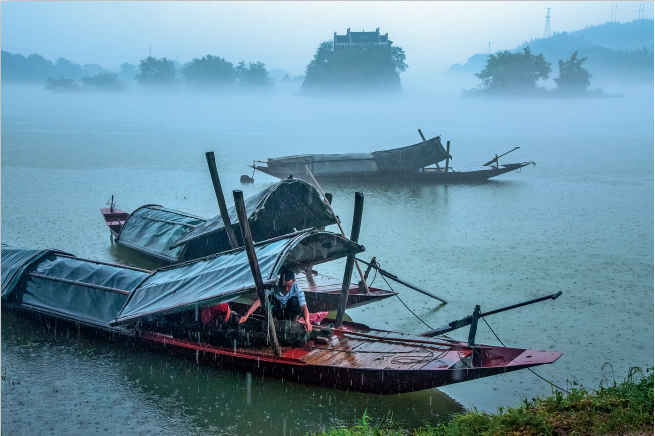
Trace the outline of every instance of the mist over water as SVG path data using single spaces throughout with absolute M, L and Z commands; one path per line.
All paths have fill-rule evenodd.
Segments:
M 345 229 L 350 229 L 355 190 L 365 193 L 365 206 L 360 241 L 367 249 L 359 258 L 377 257 L 383 268 L 450 301 L 446 306 L 390 281 L 404 302 L 432 329 L 470 314 L 477 303 L 486 311 L 560 291 L 561 298 L 486 318 L 506 346 L 556 350 L 565 353 L 556 363 L 534 371 L 563 388 L 573 377 L 587 387 L 596 387 L 611 363 L 618 381 L 631 366 L 653 366 L 653 87 L 600 84 L 608 94 L 625 94 L 622 98 L 580 99 L 464 99 L 459 94 L 472 84 L 441 80 L 438 92 L 424 83 L 403 83 L 403 95 L 307 98 L 294 95 L 299 85 L 289 85 L 267 95 L 237 95 L 131 92 L 123 94 L 56 94 L 33 88 L 2 86 L 2 243 L 33 248 L 56 248 L 82 257 L 152 269 L 159 266 L 113 244 L 99 210 L 113 194 L 120 208 L 129 212 L 150 202 L 209 218 L 219 214 L 204 154 L 214 150 L 222 187 L 231 206 L 232 190 L 241 188 L 248 197 L 277 180 L 256 172 L 253 184 L 240 184 L 239 175 L 254 173 L 245 165 L 272 157 L 309 153 L 369 152 L 419 143 L 418 127 L 428 139 L 440 134 L 443 142 L 450 140 L 453 167 L 476 166 L 519 146 L 499 163 L 535 161 L 537 165 L 478 184 L 439 185 L 408 182 L 320 182 L 325 191 L 334 194 L 333 206 Z M 63 332 L 2 313 L 2 425 L 10 433 L 35 434 L 104 431 L 111 433 L 298 434 L 336 424 L 350 425 L 365 411 L 377 421 L 393 409 L 394 417 L 409 426 L 438 422 L 450 413 L 473 407 L 492 412 L 498 407 L 551 392 L 551 386 L 526 370 L 416 393 L 385 397 L 322 389 L 250 375 L 250 405 L 246 391 L 247 375 L 72 334 Z M 397 298 L 347 311 L 354 320 L 379 328 L 418 333 L 428 329 Z M 479 343 L 498 344 L 498 340 L 483 322 L 476 337 Z M 343 263 L 321 265 L 319 272 L 341 278 Z M 455 339 L 466 339 L 466 328 L 449 334 Z M 379 276 L 373 286 L 388 288 Z

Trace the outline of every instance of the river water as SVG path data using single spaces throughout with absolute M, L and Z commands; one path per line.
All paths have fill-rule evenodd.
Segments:
M 258 173 L 253 184 L 240 184 L 239 175 L 252 174 L 246 165 L 270 157 L 307 153 L 367 152 L 418 143 L 419 132 L 451 141 L 452 165 L 478 165 L 515 147 L 520 147 L 500 162 L 535 161 L 537 165 L 478 184 L 435 185 L 427 183 L 322 183 L 323 188 L 334 195 L 333 207 L 349 230 L 355 190 L 365 193 L 365 205 L 360 242 L 367 247 L 363 257 L 376 256 L 385 269 L 450 301 L 446 306 L 393 282 L 389 283 L 401 297 L 347 311 L 350 317 L 373 327 L 417 333 L 469 315 L 477 303 L 485 311 L 560 291 L 562 297 L 486 318 L 496 335 L 508 346 L 555 350 L 565 353 L 555 364 L 535 368 L 535 373 L 563 388 L 574 381 L 593 388 L 605 377 L 623 379 L 631 366 L 653 366 L 653 143 L 653 86 L 622 89 L 624 97 L 600 99 L 504 99 L 492 101 L 459 98 L 458 88 L 427 94 L 416 88 L 399 97 L 343 100 L 335 98 L 308 99 L 293 96 L 293 89 L 282 89 L 269 96 L 231 96 L 130 92 L 124 95 L 63 95 L 30 88 L 2 88 L 2 243 L 34 248 L 57 248 L 83 257 L 147 268 L 159 266 L 112 244 L 99 210 L 113 194 L 122 210 L 130 211 L 149 202 L 207 217 L 219 214 L 203 153 L 214 150 L 223 188 L 230 204 L 234 188 L 250 196 L 276 180 Z M 394 396 L 365 395 L 313 387 L 188 362 L 173 355 L 155 354 L 2 313 L 2 428 L 8 434 L 264 434 L 297 435 L 335 425 L 350 425 L 366 411 L 375 421 L 391 415 L 408 428 L 438 421 L 473 407 L 487 411 L 551 392 L 551 385 L 526 370 L 430 390 Z M 477 342 L 499 344 L 493 332 L 481 322 Z M 342 264 L 327 264 L 319 272 L 340 277 Z M 466 339 L 467 329 L 451 333 L 452 338 Z M 375 286 L 388 286 L 378 277 Z

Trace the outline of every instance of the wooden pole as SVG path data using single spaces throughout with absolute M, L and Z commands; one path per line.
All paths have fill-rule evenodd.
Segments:
M 411 289 L 415 290 L 424 294 L 428 296 L 436 299 L 444 303 L 448 303 L 446 300 L 433 294 L 418 287 L 414 285 L 410 284 L 396 276 L 386 271 L 379 267 L 379 264 L 374 264 L 373 261 L 370 264 L 360 259 L 356 259 L 359 261 L 370 267 L 377 269 L 379 273 L 383 276 L 395 281 Z M 368 269 L 367 274 L 368 276 Z M 372 259 L 375 260 L 375 258 Z
M 418 129 L 418 131 L 424 143 L 425 141 L 426 143 L 426 140 L 423 134 L 422 133 L 421 129 Z M 438 163 L 439 162 L 435 163 L 436 167 L 436 168 L 440 168 Z
M 353 267 L 355 263 L 355 254 L 353 253 L 347 257 L 346 266 L 343 279 L 340 300 L 335 322 L 335 327 L 339 328 L 342 324 L 345 311 L 352 277 Z M 361 226 L 364 198 L 364 194 L 360 192 L 355 192 L 355 204 L 352 227 L 350 240 L 354 242 L 358 241 Z
M 221 216 L 227 233 L 231 248 L 238 248 L 239 246 L 232 226 L 229 217 L 226 204 L 217 171 L 215 159 L 213 152 L 206 152 L 206 157 L 212 181 L 219 207 Z
M 327 203 L 334 217 L 342 235 L 342 236 L 346 237 L 338 216 L 334 212 L 331 205 L 332 195 L 329 199 L 320 186 L 307 166 L 305 166 L 309 174 L 313 180 L 316 184 Z M 364 276 L 360 267 L 356 261 L 355 265 L 357 269 L 364 287 L 366 294 L 370 293 L 368 286 L 365 281 Z
M 424 143 L 426 141 L 423 134 L 422 133 L 421 129 L 419 127 L 418 132 L 420 135 Z M 425 172 L 425 168 L 424 167 L 421 169 L 424 173 Z
M 447 141 L 447 152 L 446 163 L 445 172 L 448 172 L 448 167 L 450 155 L 450 141 Z
M 261 274 L 258 263 L 250 230 L 243 197 L 243 192 L 239 190 L 234 190 L 233 195 L 236 209 L 247 255 L 256 288 L 261 304 L 262 309 L 264 310 L 267 328 L 271 339 L 273 349 L 276 356 L 281 356 L 281 350 L 277 338 L 275 328 L 270 310 L 268 299 L 264 290 Z

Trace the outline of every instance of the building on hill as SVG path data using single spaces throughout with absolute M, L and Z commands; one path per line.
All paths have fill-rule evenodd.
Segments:
M 333 48 L 334 51 L 346 49 L 353 47 L 364 49 L 381 46 L 391 46 L 392 42 L 388 37 L 388 33 L 381 35 L 378 27 L 375 32 L 351 32 L 348 27 L 346 35 L 338 35 L 334 31 Z

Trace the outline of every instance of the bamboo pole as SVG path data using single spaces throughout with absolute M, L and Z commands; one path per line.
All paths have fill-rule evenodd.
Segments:
M 219 207 L 221 216 L 227 233 L 230 244 L 233 249 L 239 247 L 234 230 L 230 221 L 225 200 L 217 171 L 215 159 L 213 152 L 206 152 L 206 157 L 212 181 Z
M 448 139 L 447 144 L 447 150 L 446 165 L 445 172 L 448 172 L 448 167 L 450 155 L 450 142 Z
M 243 196 L 243 192 L 239 190 L 234 190 L 233 195 L 236 209 L 247 255 L 253 277 L 262 308 L 266 316 L 267 329 L 271 339 L 273 349 L 276 356 L 281 356 L 282 354 L 277 338 L 275 328 L 270 310 L 270 305 L 263 286 L 263 282 L 256 255 L 247 217 Z
M 451 348 L 470 348 L 469 344 L 455 343 L 446 343 L 433 341 L 413 339 L 400 338 L 392 337 L 386 337 L 378 336 L 345 330 L 334 328 L 333 327 L 332 332 L 335 333 L 347 334 L 386 341 L 394 341 L 410 343 L 423 344 L 435 345 L 444 346 Z
M 343 317 L 346 309 L 353 269 L 355 262 L 355 253 L 348 255 L 343 279 L 340 299 L 335 322 L 337 328 L 341 326 L 343 321 Z M 357 243 L 360 231 L 364 199 L 364 194 L 360 192 L 355 192 L 355 204 L 352 227 L 350 240 Z
M 329 208 L 333 214 L 342 236 L 346 237 L 345 232 L 344 232 L 338 217 L 334 212 L 331 205 L 332 197 L 328 198 L 320 186 L 307 166 L 308 165 L 304 165 L 312 179 L 315 183 L 319 189 L 325 200 Z M 355 266 L 357 269 L 364 287 L 366 294 L 370 293 L 368 286 L 365 281 L 364 276 L 360 267 L 358 263 L 355 260 Z

